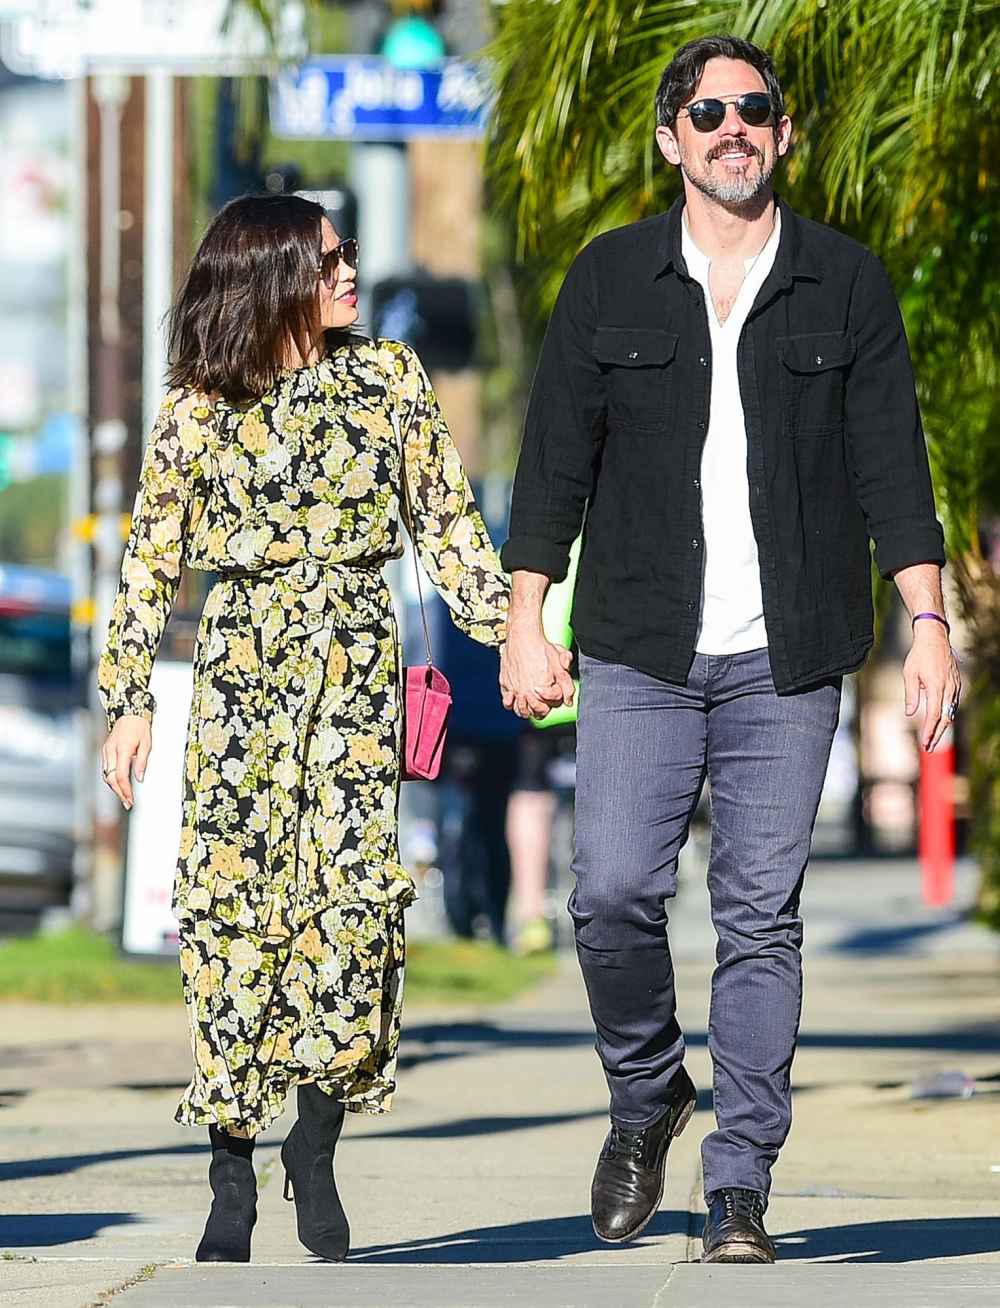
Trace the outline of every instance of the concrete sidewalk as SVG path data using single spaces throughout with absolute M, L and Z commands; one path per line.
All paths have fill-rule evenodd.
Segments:
M 277 1151 L 291 1117 L 261 1141 L 256 1155 L 262 1193 L 252 1266 L 199 1267 L 189 1263 L 207 1210 L 206 1141 L 170 1121 L 189 1066 L 182 1011 L 6 1007 L 0 1051 L 0 1273 L 0 1306 L 75 1308 L 112 1302 L 116 1308 L 373 1307 L 483 1308 L 497 1304 L 726 1308 L 730 1305 L 968 1308 L 1000 1304 L 1000 939 L 965 922 L 960 912 L 923 910 L 914 865 L 815 863 L 806 895 L 807 994 L 796 1074 L 796 1122 L 775 1174 L 768 1226 L 778 1238 L 781 1262 L 776 1268 L 703 1268 L 697 1263 L 702 1212 L 697 1145 L 710 1123 L 711 1096 L 705 1025 L 713 942 L 701 877 L 689 872 L 673 914 L 672 933 L 692 1075 L 702 1091 L 693 1123 L 673 1148 L 662 1208 L 640 1241 L 620 1249 L 598 1244 L 588 1213 L 590 1175 L 606 1124 L 606 1094 L 574 960 L 568 957 L 557 978 L 518 1004 L 491 1011 L 410 1009 L 405 1023 L 400 1094 L 390 1117 L 350 1119 L 338 1156 L 338 1176 L 354 1231 L 352 1257 L 344 1266 L 319 1265 L 295 1241 L 293 1206 L 282 1202 Z M 910 1092 L 913 1079 L 953 1069 L 977 1079 L 970 1099 L 915 1100 Z M 960 885 L 963 903 L 971 896 L 973 872 L 965 868 Z

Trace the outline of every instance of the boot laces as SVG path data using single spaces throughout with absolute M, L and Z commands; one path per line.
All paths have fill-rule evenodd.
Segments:
M 608 1153 L 610 1158 L 626 1160 L 638 1165 L 643 1162 L 645 1140 L 643 1131 L 628 1130 L 612 1124 L 611 1128 Z
M 725 1212 L 726 1219 L 739 1218 L 747 1219 L 759 1224 L 763 1220 L 764 1206 L 760 1195 L 754 1191 L 742 1189 L 724 1189 L 721 1195 Z

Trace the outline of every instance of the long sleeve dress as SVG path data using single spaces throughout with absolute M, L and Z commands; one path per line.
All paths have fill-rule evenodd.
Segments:
M 385 1112 L 393 1095 L 402 990 L 404 908 L 414 897 L 413 883 L 398 859 L 397 804 L 401 748 L 401 663 L 397 627 L 382 565 L 402 553 L 400 454 L 389 411 L 399 415 L 415 543 L 423 565 L 462 629 L 482 643 L 498 646 L 504 635 L 509 590 L 426 375 L 411 348 L 398 342 L 354 340 L 312 365 L 288 372 L 262 400 L 241 409 L 184 389 L 168 393 L 148 445 L 98 682 L 110 726 L 125 713 L 152 719 L 154 704 L 148 688 L 153 660 L 178 587 L 182 563 L 217 574 L 202 611 L 194 657 L 194 687 L 185 755 L 182 828 L 173 902 L 180 924 L 180 964 L 196 1069 L 177 1111 L 177 1121 L 256 1133 L 277 1117 L 293 1084 L 313 1080 L 356 1112 Z

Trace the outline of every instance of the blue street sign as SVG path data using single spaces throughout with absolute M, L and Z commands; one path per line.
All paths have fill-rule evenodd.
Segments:
M 270 110 L 272 131 L 277 137 L 364 140 L 403 140 L 423 136 L 478 138 L 483 135 L 492 90 L 481 67 L 458 60 L 446 60 L 436 67 L 425 69 L 400 69 L 379 56 L 349 56 L 309 61 L 276 75 L 271 81 Z

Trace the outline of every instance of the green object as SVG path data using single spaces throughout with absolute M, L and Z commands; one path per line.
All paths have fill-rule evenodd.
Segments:
M 446 47 L 440 34 L 430 22 L 418 16 L 409 16 L 398 20 L 391 24 L 381 42 L 381 53 L 395 67 L 403 69 L 422 69 L 439 63 L 446 56 Z
M 547 639 L 568 649 L 573 646 L 572 611 L 581 544 L 581 538 L 577 537 L 571 548 L 567 576 L 561 581 L 550 586 L 544 601 L 542 611 L 542 627 Z M 540 729 L 576 722 L 578 710 L 579 682 L 575 681 L 576 692 L 571 705 L 562 704 L 555 707 L 542 719 L 532 719 L 533 725 Z
M 517 932 L 513 945 L 513 953 L 521 959 L 550 953 L 554 948 L 555 942 L 552 927 L 548 920 L 543 916 L 526 921 Z

